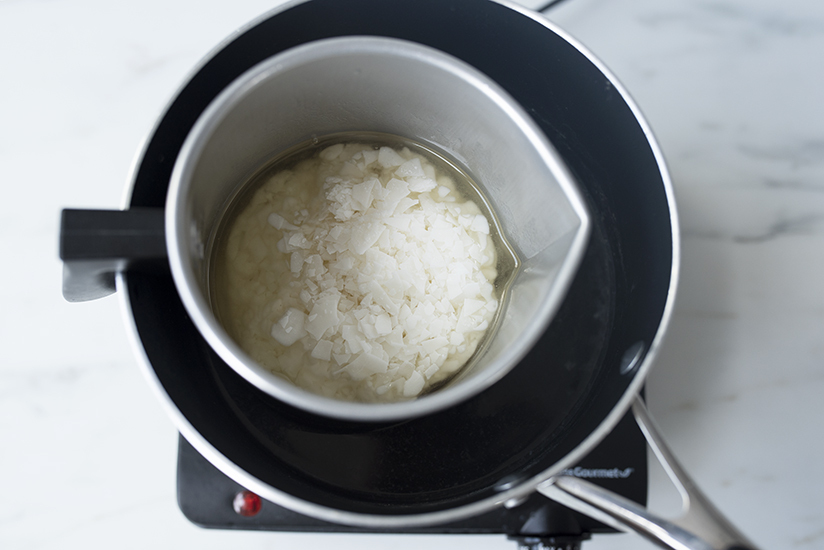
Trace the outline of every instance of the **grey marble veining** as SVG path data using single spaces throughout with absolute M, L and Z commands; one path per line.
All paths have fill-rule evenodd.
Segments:
M 815 549 L 824 546 L 824 483 L 817 474 L 824 459 L 824 212 L 824 3 L 813 0 L 566 0 L 547 15 L 604 61 L 636 101 L 658 139 L 670 169 L 679 207 L 684 251 L 679 296 L 669 333 L 648 383 L 651 409 L 676 453 L 715 503 L 762 548 Z M 449 537 L 359 536 L 213 532 L 192 527 L 177 509 L 174 491 L 176 432 L 137 367 L 115 297 L 85 304 L 66 304 L 61 297 L 56 238 L 59 210 L 65 206 L 118 207 L 133 156 L 169 97 L 202 57 L 239 26 L 271 8 L 278 1 L 240 0 L 233 3 L 153 0 L 127 4 L 102 1 L 0 0 L 0 180 L 6 195 L 0 203 L 0 244 L 6 255 L 0 288 L 0 342 L 4 351 L 0 371 L 0 549 L 179 548 L 286 548 L 332 546 L 344 548 L 448 548 L 456 543 Z M 652 472 L 652 508 L 675 510 L 674 499 L 661 471 Z M 652 548 L 631 535 L 598 536 L 584 548 Z M 468 537 L 459 543 L 483 548 L 515 548 L 502 537 Z
M 824 74 L 824 11 L 818 2 L 594 2 L 564 5 L 554 17 L 607 63 L 636 99 L 658 137 L 670 167 L 681 216 L 683 254 L 680 296 L 667 341 L 648 383 L 651 406 L 680 457 L 721 508 L 758 543 L 766 547 L 816 548 L 824 539 L 820 483 L 813 472 L 824 457 L 820 442 L 824 372 L 824 283 L 820 273 L 824 264 L 824 112 L 820 100 Z M 651 493 L 652 503 L 662 502 L 665 484 L 659 475 Z

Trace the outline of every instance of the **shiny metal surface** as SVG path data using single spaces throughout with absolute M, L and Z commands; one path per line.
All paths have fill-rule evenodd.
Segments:
M 724 550 L 735 548 L 755 550 L 755 546 L 727 520 L 724 516 L 706 497 L 683 468 L 667 446 L 654 424 L 641 397 L 633 402 L 632 411 L 650 447 L 681 494 L 683 515 L 676 520 L 667 520 L 659 517 L 633 502 L 584 480 L 569 476 L 559 476 L 538 487 L 539 492 L 558 502 L 601 521 L 614 528 L 626 531 L 633 531 L 662 547 L 677 550 Z
M 522 358 L 546 328 L 564 296 L 585 249 L 590 226 L 582 199 L 559 157 L 537 126 L 503 89 L 468 64 L 429 47 L 396 39 L 369 37 L 342 37 L 309 42 L 266 60 L 239 77 L 214 100 L 195 124 L 182 148 L 171 178 L 166 211 L 167 243 L 173 276 L 186 308 L 201 333 L 221 358 L 251 383 L 272 396 L 313 413 L 352 420 L 381 421 L 418 416 L 448 407 L 477 393 L 500 379 Z M 314 395 L 257 365 L 233 342 L 209 309 L 207 274 L 209 240 L 228 203 L 248 177 L 278 153 L 306 140 L 347 131 L 380 132 L 418 141 L 451 157 L 470 173 L 488 199 L 522 265 L 511 286 L 510 295 L 493 341 L 471 369 L 446 387 L 413 401 L 387 404 L 365 404 L 340 401 Z

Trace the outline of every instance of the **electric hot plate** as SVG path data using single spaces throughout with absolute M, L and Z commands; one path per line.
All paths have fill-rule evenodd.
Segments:
M 545 334 L 520 364 L 492 387 L 465 402 L 435 414 L 401 422 L 357 423 L 317 417 L 288 406 L 252 387 L 221 360 L 203 340 L 184 310 L 168 269 L 130 269 L 120 275 L 120 284 L 146 359 L 146 367 L 182 434 L 199 450 L 181 442 L 179 478 L 180 506 L 194 522 L 211 527 L 350 531 L 355 529 L 313 519 L 318 511 L 333 510 L 370 518 L 427 517 L 463 511 L 440 526 L 393 529 L 397 531 L 535 533 L 548 536 L 597 532 L 604 527 L 533 495 L 511 508 L 487 507 L 575 455 L 592 433 L 601 433 L 616 404 L 627 394 L 648 345 L 655 340 L 668 297 L 672 262 L 672 231 L 661 169 L 644 127 L 600 67 L 539 20 L 496 2 L 481 0 L 311 0 L 264 17 L 235 35 L 203 63 L 172 101 L 150 137 L 135 170 L 129 208 L 163 208 L 174 162 L 188 131 L 212 99 L 235 78 L 270 55 L 312 40 L 342 35 L 377 35 L 412 40 L 443 50 L 471 64 L 498 82 L 534 117 L 578 181 L 592 218 L 591 240 L 569 292 Z M 579 473 L 639 502 L 646 501 L 646 448 L 634 424 L 625 418 L 607 442 L 579 463 Z M 289 510 L 266 502 L 256 517 L 238 519 L 226 502 L 239 488 L 236 482 L 258 489 Z M 467 514 L 481 503 L 488 508 L 479 514 Z M 215 465 L 236 481 L 216 475 Z

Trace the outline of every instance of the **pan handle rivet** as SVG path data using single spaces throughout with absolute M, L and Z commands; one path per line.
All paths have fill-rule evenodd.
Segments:
M 519 506 L 525 502 L 529 498 L 525 496 L 517 497 L 506 500 L 503 505 L 507 509 L 511 509 Z
M 499 492 L 503 492 L 511 489 L 517 486 L 522 480 L 522 476 L 514 474 L 503 477 L 495 486 L 494 489 Z
M 638 341 L 629 347 L 625 352 L 622 357 L 619 369 L 620 374 L 628 374 L 634 371 L 640 364 L 646 349 L 644 342 Z

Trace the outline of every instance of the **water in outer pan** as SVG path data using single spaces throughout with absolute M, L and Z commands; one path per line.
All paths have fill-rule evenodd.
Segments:
M 358 143 L 377 149 L 385 146 L 397 151 L 407 148 L 414 154 L 424 157 L 435 169 L 436 173 L 447 176 L 455 186 L 459 203 L 471 201 L 478 207 L 489 223 L 489 234 L 496 252 L 495 296 L 500 304 L 474 354 L 467 360 L 462 369 L 425 387 L 424 394 L 442 387 L 470 366 L 483 353 L 495 330 L 506 302 L 508 288 L 518 270 L 519 262 L 516 255 L 506 240 L 498 219 L 480 188 L 464 169 L 433 148 L 414 141 L 387 134 L 360 132 L 353 132 L 314 138 L 279 154 L 239 186 L 233 197 L 228 201 L 220 220 L 210 238 L 209 257 L 209 280 L 210 299 L 213 310 L 228 332 L 242 347 L 247 348 L 240 334 L 247 330 L 244 325 L 237 322 L 238 317 L 231 293 L 225 258 L 231 229 L 259 189 L 280 172 L 291 169 L 337 143 Z M 254 353 L 246 349 L 261 362 L 261 348 Z M 276 353 L 277 343 L 272 339 L 272 353 Z

